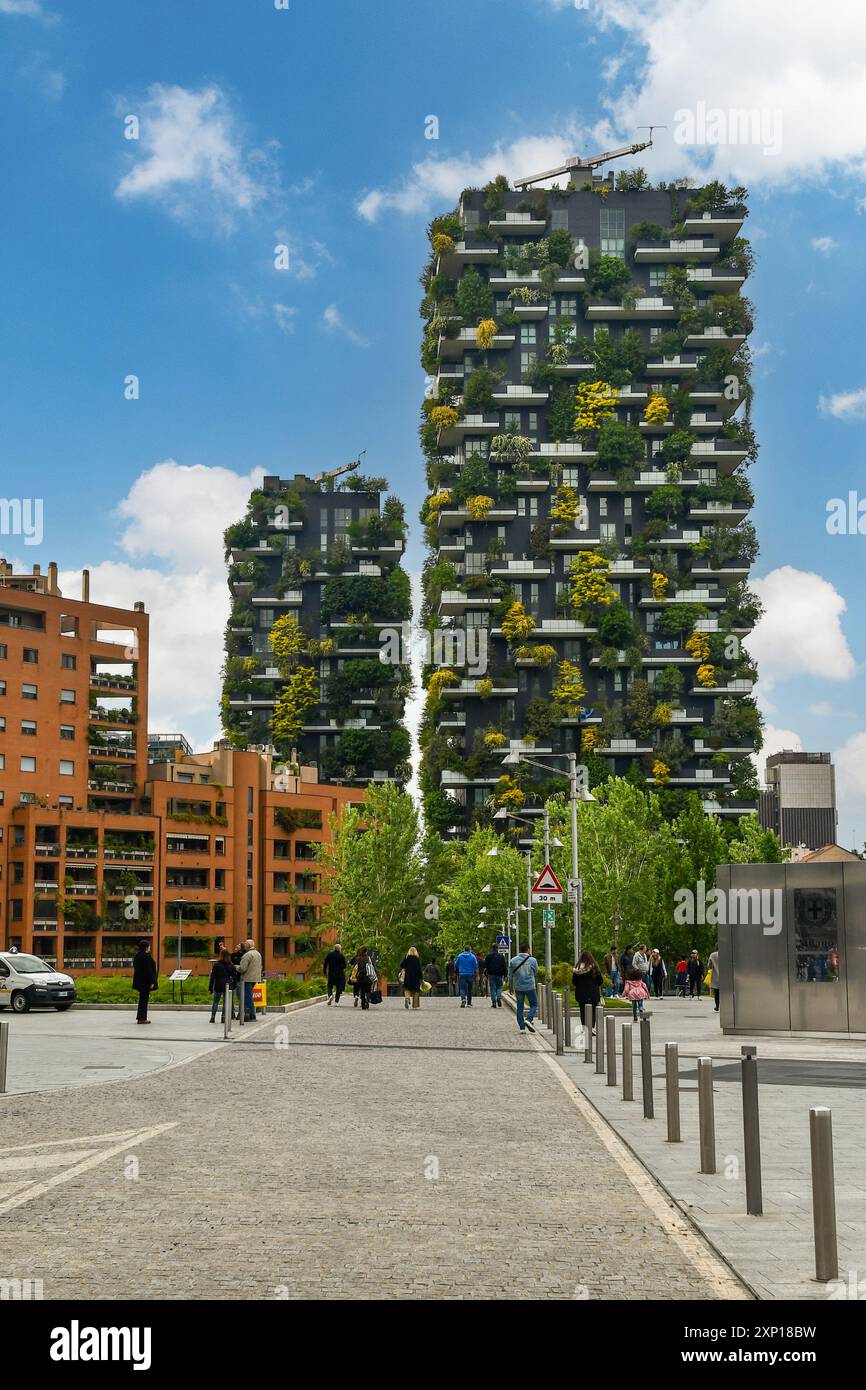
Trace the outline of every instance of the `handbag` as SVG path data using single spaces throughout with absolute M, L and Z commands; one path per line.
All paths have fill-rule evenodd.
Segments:
M 398 973 L 398 979 L 401 984 L 405 984 L 405 969 L 401 968 Z
M 378 987 L 370 993 L 369 1000 L 371 1004 L 382 1004 L 382 992 Z
M 711 987 L 712 974 L 712 970 L 708 969 L 704 978 L 703 983 L 706 989 Z
M 358 969 L 357 965 L 354 965 L 351 972 L 350 977 L 350 983 L 354 985 L 358 983 Z
M 427 994 L 432 991 L 432 983 L 426 980 L 422 980 L 421 989 L 421 993 Z

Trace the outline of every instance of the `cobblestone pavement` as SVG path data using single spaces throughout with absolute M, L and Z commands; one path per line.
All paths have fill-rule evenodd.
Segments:
M 116 1084 L 0 1098 L 0 1216 L 3 1226 L 0 1278 L 42 1278 L 47 1298 L 182 1299 L 194 1298 L 707 1299 L 743 1296 L 737 1283 L 697 1236 L 691 1236 L 697 1257 L 671 1234 L 679 1217 L 657 1191 L 654 1211 L 569 1095 L 567 1081 L 516 1027 L 512 1013 L 479 1000 L 467 1011 L 451 1000 L 425 1001 L 416 1015 L 394 1000 L 364 1014 L 345 1000 L 338 1009 L 318 1005 L 272 1021 L 178 1068 Z

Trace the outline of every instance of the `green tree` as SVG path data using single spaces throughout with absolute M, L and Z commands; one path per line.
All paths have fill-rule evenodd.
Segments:
M 465 843 L 458 847 L 459 857 L 450 881 L 443 885 L 439 898 L 439 920 L 438 943 L 446 954 L 458 953 L 465 945 L 486 955 L 497 933 L 505 928 L 507 911 L 514 907 L 514 889 L 518 889 L 521 901 L 525 901 L 526 867 L 524 857 L 515 849 L 506 845 L 496 831 L 488 827 L 476 827 Z M 494 856 L 487 853 L 492 849 L 498 850 Z M 482 891 L 490 884 L 490 892 Z
M 331 816 L 332 843 L 322 846 L 323 888 L 331 894 L 331 902 L 323 911 L 322 928 L 335 931 L 346 955 L 351 956 L 362 944 L 377 950 L 380 968 L 393 977 L 409 945 L 420 946 L 432 936 L 434 918 L 425 916 L 428 881 L 420 850 L 418 816 L 412 797 L 391 783 L 368 785 L 365 803 L 347 808 L 341 817 Z
M 729 841 L 727 859 L 733 863 L 779 863 L 784 861 L 785 856 L 778 838 L 773 830 L 762 828 L 755 814 L 740 817 L 736 836 Z
M 474 266 L 470 266 L 463 272 L 458 285 L 456 295 L 457 310 L 467 327 L 475 327 L 481 319 L 493 317 L 494 311 L 494 297 L 489 285 Z

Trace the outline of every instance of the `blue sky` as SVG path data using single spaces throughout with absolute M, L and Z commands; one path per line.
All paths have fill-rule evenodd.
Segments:
M 763 451 L 753 471 L 762 554 L 755 571 L 769 613 L 754 639 L 771 746 L 829 748 L 838 754 L 844 844 L 866 839 L 866 752 L 861 605 L 866 537 L 827 534 L 827 500 L 862 488 L 866 374 L 860 325 L 866 273 L 866 73 L 866 16 L 839 2 L 824 5 L 819 28 L 806 0 L 589 0 L 440 0 L 436 6 L 291 0 L 287 11 L 266 0 L 157 0 L 131 7 L 108 0 L 0 0 L 3 215 L 3 496 L 45 498 L 44 544 L 0 536 L 5 554 L 28 563 L 57 559 L 65 577 L 89 564 L 95 598 L 126 603 L 141 597 L 153 615 L 152 726 L 180 727 L 203 746 L 217 733 L 215 702 L 226 597 L 219 536 L 241 509 L 255 472 L 311 472 L 366 452 L 369 470 L 386 474 L 415 517 L 424 489 L 415 428 L 424 381 L 418 361 L 418 286 L 429 216 L 454 204 L 460 188 L 504 171 L 513 176 L 636 139 L 643 123 L 668 125 L 641 161 L 654 177 L 707 173 L 748 183 L 758 268 L 747 289 L 756 306 L 755 419 Z M 741 143 L 731 122 L 706 144 L 684 142 L 681 113 L 755 109 L 779 139 Z M 289 270 L 274 268 L 275 246 L 289 246 Z M 124 399 L 128 374 L 140 378 L 139 399 Z M 422 555 L 416 527 L 409 562 L 417 569 Z M 139 121 L 139 140 L 124 139 L 130 115 Z M 425 139 L 434 115 L 439 139 Z

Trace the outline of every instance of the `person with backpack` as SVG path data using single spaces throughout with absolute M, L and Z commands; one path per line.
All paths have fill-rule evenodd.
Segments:
M 464 947 L 460 954 L 456 957 L 455 963 L 459 984 L 461 1008 L 472 1006 L 473 986 L 478 970 L 478 961 L 475 955 L 468 947 Z
M 213 964 L 207 989 L 213 994 L 212 1010 L 209 1023 L 214 1023 L 218 1006 L 222 1005 L 221 1022 L 225 1023 L 225 992 L 228 987 L 230 994 L 230 1004 L 235 985 L 239 977 L 237 968 L 233 965 L 230 952 L 224 948 L 219 951 L 218 959 Z
M 577 961 L 572 974 L 574 997 L 579 1009 L 581 1025 L 585 1023 L 585 1008 L 588 1004 L 591 1009 L 590 1028 L 595 1026 L 595 1013 L 601 999 L 602 975 L 597 963 L 589 951 L 583 951 Z
M 633 1011 L 633 1020 L 637 1021 L 639 1013 L 643 1013 L 644 1003 L 649 997 L 649 991 L 642 973 L 638 970 L 633 968 L 629 972 L 623 988 L 622 996 L 631 1002 Z
M 537 1012 L 537 996 L 536 983 L 538 964 L 537 959 L 526 951 L 515 956 L 510 960 L 508 970 L 508 983 L 516 998 L 516 1014 L 518 1027 L 521 1033 L 535 1033 L 533 1022 Z M 524 1014 L 524 1008 L 528 1003 L 528 1013 Z
M 686 989 L 688 982 L 688 972 L 687 961 L 682 957 L 677 961 L 675 973 L 676 977 L 677 997 L 686 998 Z
M 404 1008 L 409 1009 L 410 1003 L 413 1010 L 420 1008 L 420 993 L 423 979 L 420 958 L 417 950 L 413 945 L 408 950 L 399 968 L 399 978 L 402 984 L 404 993 Z
M 504 955 L 494 944 L 485 958 L 483 963 L 488 985 L 489 994 L 492 1008 L 502 1007 L 501 997 L 504 987 L 507 968 Z

